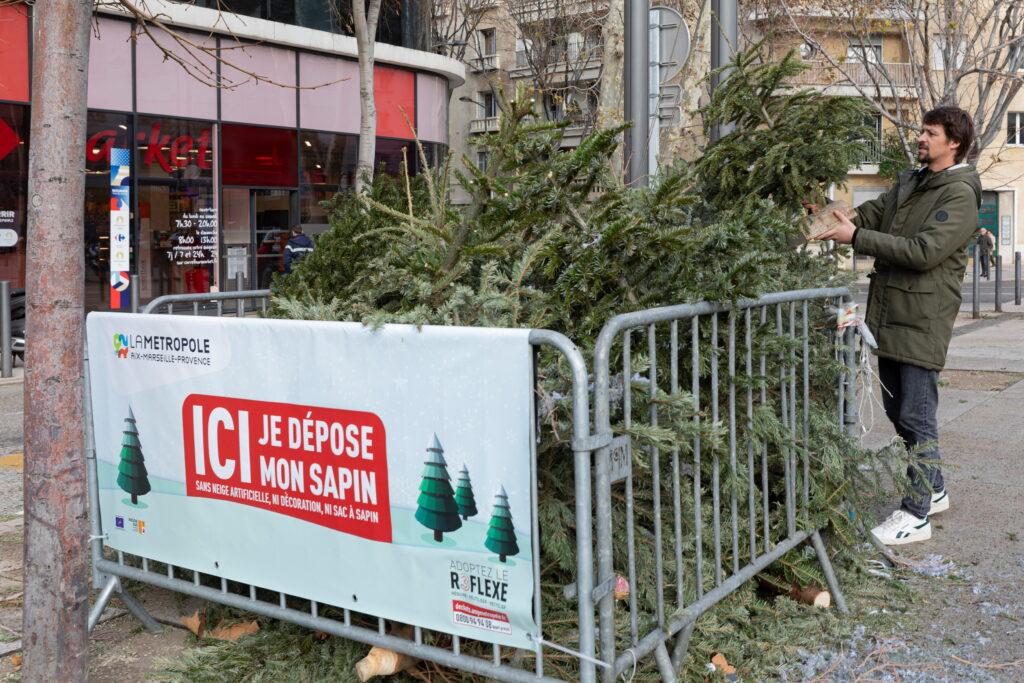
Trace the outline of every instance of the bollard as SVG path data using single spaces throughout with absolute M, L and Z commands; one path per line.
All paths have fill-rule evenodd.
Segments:
M 1014 266 L 1015 270 L 1014 279 L 1015 305 L 1020 306 L 1021 304 L 1021 251 L 1016 251 L 1014 259 Z
M 979 278 L 980 274 L 978 257 L 980 250 L 975 241 L 974 249 L 972 281 L 972 318 L 976 319 L 980 318 L 980 287 Z
M 1002 261 L 1001 256 L 997 255 L 995 263 L 995 312 L 1002 312 L 1002 308 L 1001 293 L 1002 295 L 1001 279 Z
M 243 273 L 237 271 L 235 280 L 236 286 L 236 291 L 240 292 L 244 290 L 244 278 Z M 243 317 L 244 313 L 244 299 L 238 299 L 236 305 L 236 317 Z
M 0 346 L 0 374 L 5 379 L 13 376 L 13 364 L 11 318 L 10 281 L 0 281 L 0 338 L 2 342 Z
M 140 278 L 138 274 L 130 276 L 130 289 L 131 313 L 138 313 L 140 309 L 140 293 L 139 289 L 140 283 Z

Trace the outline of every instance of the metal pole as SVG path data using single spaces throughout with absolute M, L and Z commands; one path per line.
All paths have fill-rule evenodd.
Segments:
M 712 71 L 726 65 L 732 60 L 738 41 L 738 10 L 736 0 L 712 0 L 711 55 L 711 67 Z M 712 140 L 716 140 L 726 135 L 732 131 L 732 125 L 723 122 L 713 126 L 711 134 Z M 713 93 L 728 76 L 726 72 L 713 77 L 711 87 Z
M 997 255 L 995 265 L 995 312 L 1002 312 L 1002 303 L 1001 299 L 1002 291 L 1001 281 L 1002 275 L 1002 257 Z
M 0 374 L 5 378 L 12 377 L 13 373 L 11 320 L 10 281 L 0 281 Z
M 131 311 L 133 313 L 138 313 L 140 308 L 140 292 L 139 288 L 141 280 L 140 276 L 138 274 L 130 276 L 130 289 Z
M 625 153 L 628 161 L 626 184 L 633 187 L 648 186 L 648 163 L 647 144 L 649 128 L 649 43 L 650 5 L 649 0 L 625 0 L 625 120 L 634 124 L 626 133 Z
M 23 631 L 25 681 L 85 681 L 88 673 L 89 544 L 83 422 L 84 233 L 81 226 L 84 191 L 86 97 L 92 4 L 83 0 L 54 0 L 33 5 L 32 95 L 28 193 L 28 218 L 26 272 L 27 289 L 26 324 L 38 342 L 31 347 L 32 362 L 25 369 L 24 442 L 24 493 L 25 513 Z
M 1021 251 L 1016 251 L 1014 259 L 1014 266 L 1015 270 L 1014 279 L 1015 305 L 1021 305 Z
M 972 318 L 976 319 L 980 318 L 980 285 L 979 278 L 980 274 L 979 267 L 979 259 L 980 249 L 976 241 L 974 245 L 972 280 Z

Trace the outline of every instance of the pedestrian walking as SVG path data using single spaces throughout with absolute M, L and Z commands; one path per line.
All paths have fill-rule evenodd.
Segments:
M 836 211 L 839 225 L 815 238 L 853 245 L 855 252 L 875 257 L 867 305 L 867 325 L 877 338 L 878 363 L 885 413 L 908 448 L 924 445 L 920 459 L 939 461 L 937 412 L 939 372 L 944 366 L 955 318 L 961 303 L 961 284 L 967 264 L 966 252 L 977 230 L 982 186 L 976 169 L 964 162 L 975 139 L 972 118 L 957 107 L 942 107 L 926 112 L 918 142 L 919 168 L 902 173 L 887 194 L 858 206 L 858 215 L 852 222 Z M 927 517 L 949 508 L 949 496 L 938 466 L 908 467 L 913 491 L 885 521 L 871 531 L 883 544 L 896 545 L 928 540 L 933 530 Z
M 977 256 L 981 270 L 981 276 L 986 279 L 990 279 L 990 269 L 993 251 L 995 245 L 993 236 L 991 232 L 985 228 L 982 228 L 979 233 L 977 241 Z
M 310 237 L 304 234 L 302 226 L 297 224 L 292 229 L 292 234 L 285 248 L 284 257 L 284 265 L 285 273 L 292 273 L 292 265 L 297 263 L 303 259 L 306 255 L 314 250 L 314 244 Z

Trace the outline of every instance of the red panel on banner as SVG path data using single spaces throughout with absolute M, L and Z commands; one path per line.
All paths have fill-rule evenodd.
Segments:
M 22 102 L 29 102 L 29 43 L 27 6 L 0 6 L 0 81 L 0 100 L 10 100 Z
M 415 102 L 415 73 L 381 66 L 375 66 L 374 71 L 375 104 L 377 111 L 377 136 L 413 139 L 413 133 L 401 112 L 414 126 L 416 121 Z
M 380 418 L 372 413 L 193 394 L 186 398 L 182 410 L 187 495 L 230 501 L 269 510 L 363 538 L 390 543 L 392 538 L 385 428 Z

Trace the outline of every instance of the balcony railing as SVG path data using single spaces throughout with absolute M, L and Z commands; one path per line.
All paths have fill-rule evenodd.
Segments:
M 874 63 L 848 62 L 842 67 L 846 74 L 825 62 L 810 62 L 811 68 L 805 70 L 790 80 L 791 85 L 850 85 L 890 87 L 910 87 L 915 85 L 913 65 L 906 63 Z
M 509 75 L 514 78 L 519 78 L 533 75 L 534 68 L 543 69 L 550 74 L 579 71 L 594 68 L 600 65 L 603 54 L 603 46 L 599 44 L 572 47 L 560 52 L 553 51 L 548 54 L 536 54 L 533 58 L 533 65 L 529 53 L 524 50 L 517 51 L 515 67 Z
M 499 55 L 487 55 L 487 56 L 469 59 L 469 65 L 474 72 L 480 72 L 491 71 L 499 69 L 500 64 Z
M 878 165 L 881 160 L 882 151 L 881 142 L 877 139 L 865 139 L 857 141 L 868 149 L 863 151 L 858 161 L 858 165 Z
M 476 119 L 470 121 L 469 133 L 474 134 L 496 132 L 499 130 L 500 122 L 498 115 L 484 118 Z

